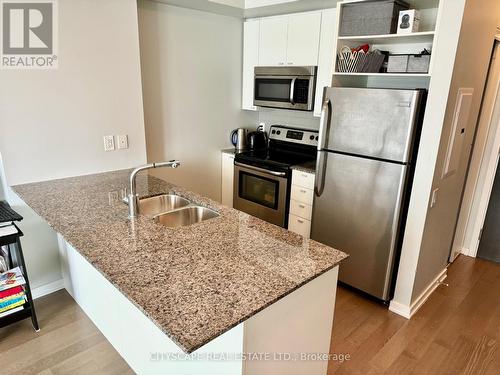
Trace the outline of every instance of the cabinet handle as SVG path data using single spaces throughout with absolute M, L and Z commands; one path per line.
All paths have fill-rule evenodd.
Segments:
M 302 189 L 299 191 L 302 193 L 307 193 L 307 191 Z
M 302 224 L 304 223 L 303 220 L 299 219 L 297 219 L 298 222 Z
M 301 208 L 305 208 L 305 205 L 301 204 L 299 204 L 300 209 Z
M 284 65 L 284 63 L 283 62 L 279 62 L 278 65 Z
M 302 174 L 302 177 L 306 178 L 309 176 L 306 174 Z
M 291 62 L 286 63 L 289 65 L 293 65 L 293 63 Z

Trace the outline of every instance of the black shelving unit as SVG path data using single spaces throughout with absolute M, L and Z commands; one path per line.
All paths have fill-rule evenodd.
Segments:
M 23 253 L 20 238 L 24 235 L 16 224 L 12 223 L 17 230 L 17 233 L 0 237 L 0 246 L 7 246 L 8 250 L 9 268 L 13 268 L 19 266 L 22 272 L 26 283 L 24 286 L 27 302 L 23 305 L 23 309 L 0 318 L 0 328 L 4 327 L 24 319 L 31 318 L 32 324 L 35 331 L 39 332 L 39 327 L 36 315 L 35 307 L 33 301 L 29 280 Z M 19 221 L 19 218 L 14 219 Z

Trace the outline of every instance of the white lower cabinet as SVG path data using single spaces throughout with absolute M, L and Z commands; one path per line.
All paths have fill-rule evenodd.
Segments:
M 223 152 L 221 155 L 221 174 L 222 178 L 221 185 L 221 200 L 222 204 L 229 207 L 233 208 L 233 193 L 234 171 L 234 161 L 235 155 L 233 154 Z
M 289 225 L 288 229 L 293 232 L 301 235 L 306 238 L 310 238 L 311 222 L 312 221 L 304 219 L 290 213 L 289 218 Z
M 292 173 L 292 181 L 290 201 L 290 211 L 288 225 L 288 229 L 291 231 L 301 235 L 306 238 L 310 238 L 312 212 L 314 193 L 314 187 L 315 175 L 312 173 L 295 170 Z

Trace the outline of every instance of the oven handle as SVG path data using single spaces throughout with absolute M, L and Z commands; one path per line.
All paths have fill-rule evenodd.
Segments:
M 293 105 L 295 105 L 294 99 L 295 87 L 296 79 L 297 81 L 298 77 L 294 77 L 292 80 L 290 90 L 290 103 Z
M 281 172 L 271 171 L 266 169 L 244 164 L 238 162 L 234 162 L 234 165 L 252 170 L 260 172 L 265 173 L 276 176 L 283 177 L 287 175 L 287 173 L 285 172 Z

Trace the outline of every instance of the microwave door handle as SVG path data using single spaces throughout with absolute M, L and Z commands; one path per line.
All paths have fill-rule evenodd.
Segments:
M 298 77 L 294 77 L 292 80 L 290 90 L 290 103 L 293 105 L 295 105 L 294 98 L 295 88 L 295 84 Z

